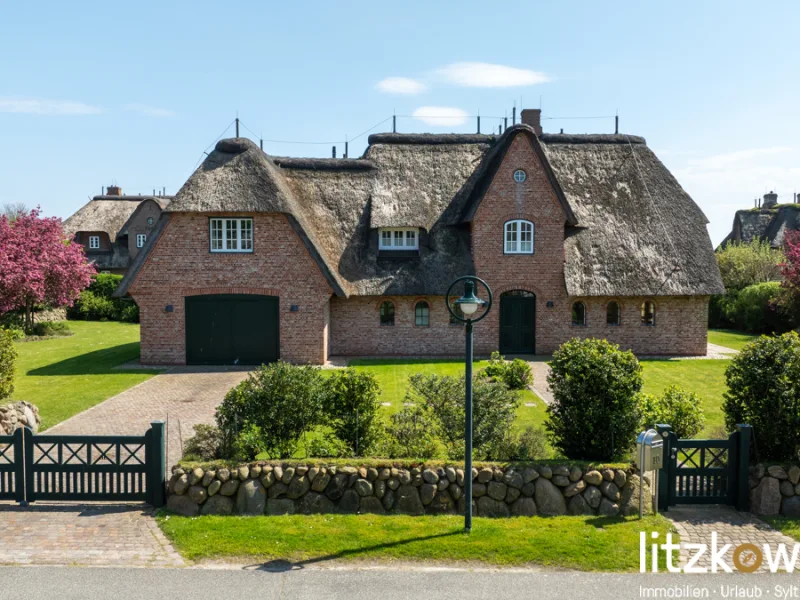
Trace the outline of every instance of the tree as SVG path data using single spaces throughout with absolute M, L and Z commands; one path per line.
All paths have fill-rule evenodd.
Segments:
M 783 294 L 779 301 L 782 307 L 788 312 L 794 316 L 796 322 L 800 322 L 800 231 L 790 231 L 786 233 L 785 242 L 785 254 L 786 260 L 781 266 L 784 280 L 783 285 Z
M 36 208 L 27 213 L 21 214 L 12 222 L 5 214 L 0 217 L 0 313 L 12 310 L 25 309 L 25 330 L 30 330 L 33 325 L 33 312 L 35 305 L 43 303 L 53 306 L 69 306 L 77 299 L 81 291 L 87 287 L 95 270 L 87 261 L 82 247 L 65 237 L 59 218 L 40 218 L 40 209 Z
M 738 291 L 752 285 L 781 280 L 781 264 L 785 259 L 783 252 L 779 249 L 773 249 L 767 240 L 756 239 L 749 243 L 741 242 L 733 242 L 728 244 L 716 253 L 717 261 L 723 281 L 727 291 Z
M 324 411 L 328 424 L 338 438 L 348 446 L 353 456 L 364 456 L 376 440 L 378 433 L 377 422 L 380 389 L 374 375 L 368 372 L 360 372 L 350 368 L 334 371 L 329 377 L 325 385 L 326 390 Z
M 2 211 L 0 214 L 5 215 L 9 221 L 13 222 L 19 217 L 28 213 L 28 210 L 24 203 L 20 202 L 13 203 L 4 203 Z

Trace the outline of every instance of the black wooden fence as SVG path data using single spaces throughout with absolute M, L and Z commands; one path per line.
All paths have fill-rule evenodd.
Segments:
M 39 500 L 118 501 L 145 501 L 157 508 L 165 504 L 165 430 L 163 421 L 154 421 L 144 436 L 34 435 L 29 428 L 18 428 L 13 435 L 0 436 L 0 499 L 27 503 Z

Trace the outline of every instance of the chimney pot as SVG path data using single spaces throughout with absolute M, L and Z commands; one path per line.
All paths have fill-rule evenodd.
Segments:
M 778 204 L 778 195 L 771 190 L 770 192 L 764 195 L 763 199 L 762 208 L 772 208 Z
M 533 128 L 537 136 L 542 135 L 541 118 L 541 109 L 523 109 L 521 112 L 521 122 Z
M 106 190 L 106 195 L 111 196 L 120 196 L 122 195 L 122 191 L 120 187 L 115 185 L 111 185 L 113 186 L 108 186 Z

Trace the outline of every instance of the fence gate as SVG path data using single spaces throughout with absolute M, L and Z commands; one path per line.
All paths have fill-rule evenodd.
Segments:
M 163 421 L 155 421 L 143 436 L 35 435 L 27 428 L 17 429 L 12 436 L 0 436 L 0 498 L 26 503 L 42 500 L 102 501 L 145 501 L 157 508 L 165 504 L 165 434 Z
M 668 425 L 659 425 L 658 429 L 664 438 L 665 467 L 659 472 L 659 509 L 664 510 L 677 504 L 723 504 L 735 506 L 738 511 L 749 509 L 748 482 L 749 450 L 752 428 L 748 425 L 738 425 L 737 430 L 726 439 L 714 440 L 679 439 Z

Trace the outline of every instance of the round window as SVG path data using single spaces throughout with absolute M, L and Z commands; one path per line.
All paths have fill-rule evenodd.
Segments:
M 150 225 L 154 224 L 153 223 L 153 218 L 151 217 L 150 216 L 147 220 L 147 224 Z
M 514 177 L 515 182 L 521 183 L 525 181 L 527 177 L 526 172 L 523 170 L 519 169 L 514 172 L 513 178 Z

